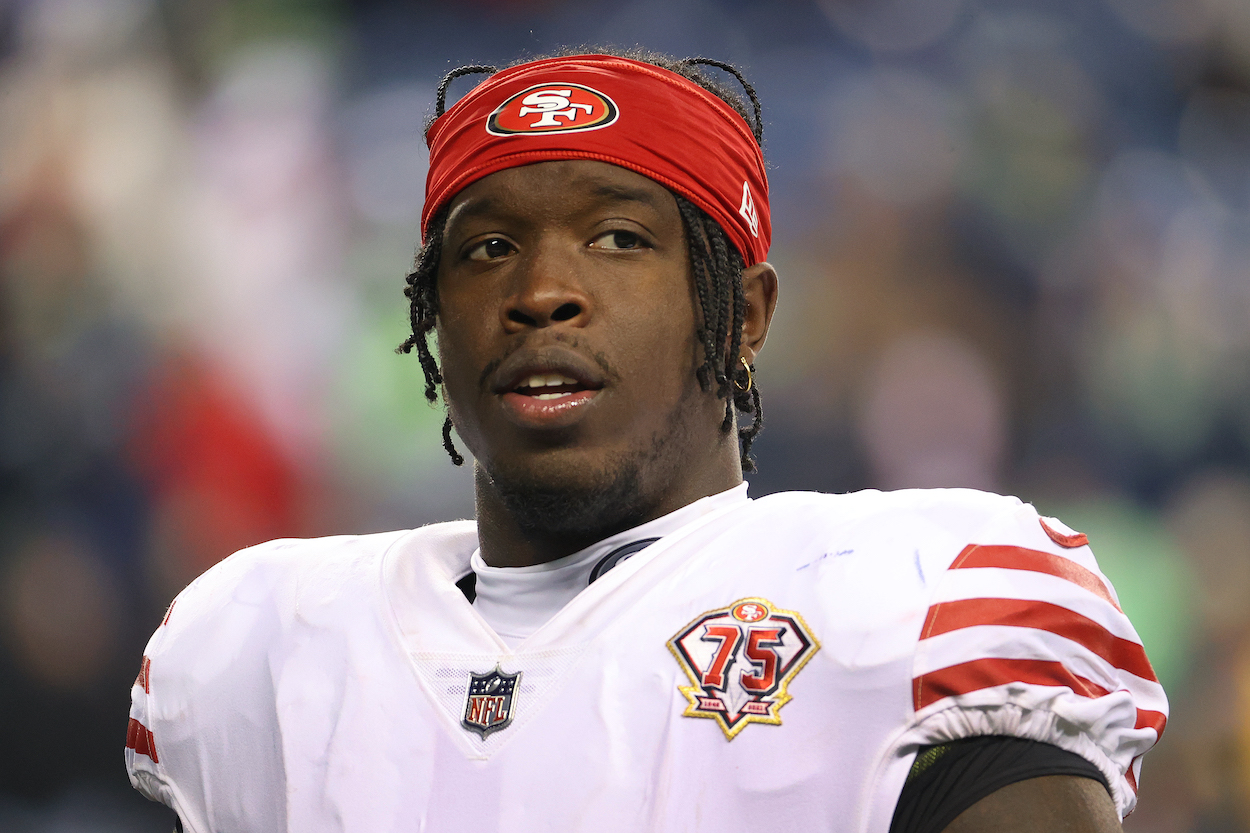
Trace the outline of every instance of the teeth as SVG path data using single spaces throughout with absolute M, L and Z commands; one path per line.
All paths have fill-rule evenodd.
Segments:
M 538 388 L 563 385 L 573 385 L 577 384 L 576 380 L 560 375 L 553 374 L 549 375 L 539 374 L 535 374 L 522 381 L 518 387 L 529 388 Z
M 541 400 L 550 400 L 567 396 L 570 394 L 564 393 L 541 393 L 543 394 L 538 394 L 532 397 Z

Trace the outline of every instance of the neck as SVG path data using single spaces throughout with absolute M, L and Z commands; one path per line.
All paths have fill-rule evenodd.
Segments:
M 476 515 L 482 559 L 492 567 L 517 567 L 546 563 L 572 554 L 614 534 L 668 514 L 700 499 L 732 488 L 743 481 L 735 442 L 732 456 L 717 454 L 717 466 L 694 467 L 692 476 L 670 479 L 666 488 L 648 488 L 646 483 L 639 484 L 628 511 L 612 511 L 613 519 L 601 525 L 587 523 L 582 528 L 556 531 L 540 529 L 518 517 L 505 501 L 486 470 L 479 463 L 475 469 Z

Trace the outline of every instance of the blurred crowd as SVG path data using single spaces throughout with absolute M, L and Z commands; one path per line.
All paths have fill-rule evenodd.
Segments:
M 1245 0 L 490 0 L 8 0 L 0 3 L 0 704 L 7 757 L 0 764 L 0 830 L 20 832 L 169 830 L 171 816 L 128 791 L 122 760 L 129 692 L 145 642 L 174 593 L 230 551 L 274 537 L 374 531 L 472 515 L 471 479 L 440 448 L 441 411 L 424 404 L 416 359 L 393 353 L 408 328 L 401 283 L 415 253 L 426 161 L 421 132 L 440 76 L 462 63 L 505 63 L 575 45 L 629 46 L 730 60 L 745 71 L 762 97 L 782 303 L 758 372 L 767 418 L 750 491 L 966 486 L 1016 494 L 1088 534 L 1172 697 L 1172 723 L 1143 768 L 1142 799 L 1127 831 L 1250 832 L 1250 3 Z

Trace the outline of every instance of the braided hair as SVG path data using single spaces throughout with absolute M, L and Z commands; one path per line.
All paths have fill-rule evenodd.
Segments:
M 700 309 L 696 335 L 703 347 L 704 360 L 695 373 L 702 390 L 714 392 L 726 402 L 721 431 L 728 432 L 733 427 L 735 409 L 752 418 L 749 425 L 738 429 L 741 465 L 744 473 L 756 470 L 750 449 L 764 423 L 758 385 L 752 379 L 754 368 L 738 360 L 746 306 L 742 278 L 745 262 L 717 221 L 678 193 L 673 193 L 683 224 L 694 286 Z M 425 398 L 436 403 L 443 377 L 429 345 L 429 335 L 436 325 L 439 306 L 436 277 L 441 256 L 447 210 L 445 206 L 431 218 L 423 244 L 416 256 L 413 270 L 406 277 L 405 295 L 410 303 L 411 334 L 396 350 L 404 354 L 415 349 L 425 378 Z M 736 110 L 751 127 L 756 142 L 762 146 L 761 108 L 756 92 L 739 71 L 730 64 L 706 58 L 675 59 L 645 51 L 568 50 L 559 56 L 596 52 L 641 61 L 675 72 L 718 96 Z M 465 74 L 495 74 L 495 66 L 471 65 L 455 69 L 444 77 L 437 88 L 435 111 L 425 128 L 445 112 L 448 85 Z M 698 71 L 700 66 L 716 67 L 732 75 L 746 91 L 751 107 L 750 115 L 740 97 Z M 443 424 L 443 445 L 455 466 L 465 462 L 452 441 L 452 423 L 449 414 Z

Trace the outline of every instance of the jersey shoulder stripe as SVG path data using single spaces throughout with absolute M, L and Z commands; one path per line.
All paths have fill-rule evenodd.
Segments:
M 126 749 L 133 750 L 136 754 L 148 756 L 155 763 L 161 763 L 157 754 L 153 733 L 138 720 L 132 717 L 128 722 L 126 744 Z
M 1152 682 L 1158 681 L 1140 643 L 1116 636 L 1099 623 L 1068 608 L 1050 602 L 1007 598 L 972 598 L 936 604 L 930 607 L 922 632 L 922 640 L 965 628 L 993 625 L 1046 630 L 1075 642 L 1099 656 L 1115 667 Z
M 1119 606 L 1105 582 L 1097 575 L 1069 557 L 1017 546 L 1003 545 L 980 545 L 974 544 L 964 548 L 949 569 L 1003 568 L 1044 573 L 1061 578 L 1101 597 L 1118 610 Z
M 1105 696 L 1109 691 L 1093 682 L 1072 672 L 1062 662 L 1033 659 L 999 658 L 982 658 L 953 665 L 928 673 L 916 679 L 916 702 L 920 709 L 944 698 L 1016 682 L 1042 686 L 1064 686 L 1081 696 L 1091 698 Z
M 1067 556 L 1019 546 L 973 544 L 965 547 L 951 564 L 950 571 L 984 571 L 985 581 L 962 586 L 968 597 L 947 596 L 929 606 L 920 635 L 920 647 L 946 636 L 939 654 L 947 659 L 946 665 L 961 668 L 984 660 L 977 673 L 959 673 L 934 666 L 937 655 L 930 651 L 926 660 L 919 663 L 913 682 L 914 707 L 919 710 L 943 698 L 1016 681 L 1050 685 L 1067 685 L 1080 696 L 1095 697 L 1129 685 L 1149 700 L 1164 699 L 1143 647 L 1118 605 L 1109 586 L 1101 576 Z M 1052 664 L 1065 662 L 1099 670 L 1094 681 L 1074 667 L 1060 671 Z M 1035 573 L 1063 580 L 1048 587 L 1026 578 Z M 1073 608 L 1085 608 L 1091 614 L 1087 601 L 1105 605 L 1094 617 Z M 1032 583 L 1047 593 L 1022 594 L 1021 585 Z M 1041 634 L 1052 635 L 1075 644 L 1068 649 Z M 1081 657 L 1087 652 L 1101 660 L 1092 665 Z M 1017 669 L 1030 675 L 1027 680 L 1011 676 Z M 1136 684 L 1122 678 L 1132 676 L 1147 685 Z M 1095 595 L 1100 602 L 1082 594 L 1082 590 Z M 1018 630 L 1019 636 L 1003 636 L 1003 628 L 1009 634 Z M 1115 628 L 1106 627 L 1108 620 L 1115 620 Z M 962 662 L 948 662 L 958 656 Z
M 1014 658 L 982 658 L 947 667 L 928 673 L 917 679 L 917 701 L 923 707 L 945 698 L 993 687 L 1018 683 L 1041 686 L 1055 686 L 1068 688 L 1081 697 L 1092 699 L 1110 695 L 1112 691 L 1083 676 L 1076 674 L 1061 661 Z M 1150 728 L 1160 737 L 1168 719 L 1165 713 L 1153 709 L 1137 708 L 1134 729 Z M 923 693 L 920 689 L 922 678 L 924 682 Z
M 1140 705 L 1147 708 L 1161 707 L 1165 701 L 1161 686 L 1156 682 L 1136 676 L 1117 667 L 1081 644 L 1044 629 L 1007 626 L 985 625 L 930 637 L 921 647 L 916 661 L 913 680 L 976 659 L 998 659 L 1050 661 L 1062 662 L 1070 672 L 1108 691 L 1125 691 Z M 1012 683 L 1011 679 L 1002 679 L 999 684 Z

